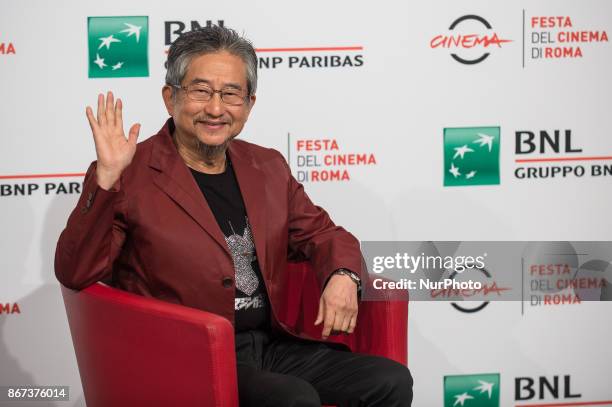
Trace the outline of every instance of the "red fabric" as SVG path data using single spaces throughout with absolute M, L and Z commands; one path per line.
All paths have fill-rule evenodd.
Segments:
M 234 332 L 231 323 L 225 318 L 208 312 L 137 295 L 97 283 L 77 292 L 62 286 L 63 295 L 87 405 L 91 407 L 165 406 L 174 405 L 185 407 L 196 406 L 238 407 L 235 365 Z M 357 327 L 354 334 L 331 339 L 347 344 L 353 351 L 384 356 L 405 364 L 407 360 L 407 302 L 403 301 L 360 302 Z M 306 263 L 289 264 L 287 271 L 289 283 L 283 297 L 284 305 L 279 316 L 284 325 L 297 332 L 303 332 L 320 338 L 321 327 L 314 327 L 319 298 L 319 288 L 317 280 Z

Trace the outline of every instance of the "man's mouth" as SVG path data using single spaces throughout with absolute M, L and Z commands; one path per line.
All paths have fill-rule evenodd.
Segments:
M 198 121 L 198 123 L 202 124 L 208 128 L 214 130 L 222 128 L 223 126 L 227 124 L 228 123 L 224 122 L 218 121 L 220 122 L 214 121 Z

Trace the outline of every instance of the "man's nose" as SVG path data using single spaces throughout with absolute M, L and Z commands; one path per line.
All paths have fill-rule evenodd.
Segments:
M 215 116 L 221 116 L 224 112 L 225 107 L 221 99 L 220 93 L 215 92 L 212 97 L 206 104 L 204 109 L 208 115 Z

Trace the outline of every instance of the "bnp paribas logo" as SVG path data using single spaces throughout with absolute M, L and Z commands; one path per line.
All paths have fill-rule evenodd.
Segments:
M 89 78 L 136 77 L 149 77 L 148 58 L 148 16 L 125 16 L 123 17 L 88 17 Z
M 444 407 L 500 407 L 500 374 L 476 374 L 474 375 L 457 375 L 444 377 Z
M 500 181 L 499 169 L 500 143 L 500 127 L 466 127 L 462 128 L 444 128 L 444 186 L 498 185 Z

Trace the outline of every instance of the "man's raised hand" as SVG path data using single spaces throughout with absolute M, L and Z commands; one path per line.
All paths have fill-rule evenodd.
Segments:
M 108 190 L 118 181 L 123 171 L 131 162 L 136 151 L 136 145 L 140 127 L 139 123 L 132 125 L 127 139 L 123 130 L 122 108 L 122 101 L 118 98 L 115 104 L 113 93 L 109 91 L 105 99 L 103 94 L 98 95 L 97 117 L 94 117 L 93 110 L 90 106 L 86 106 L 86 115 L 92 130 L 96 150 L 97 160 L 96 174 L 98 185 L 104 189 Z

